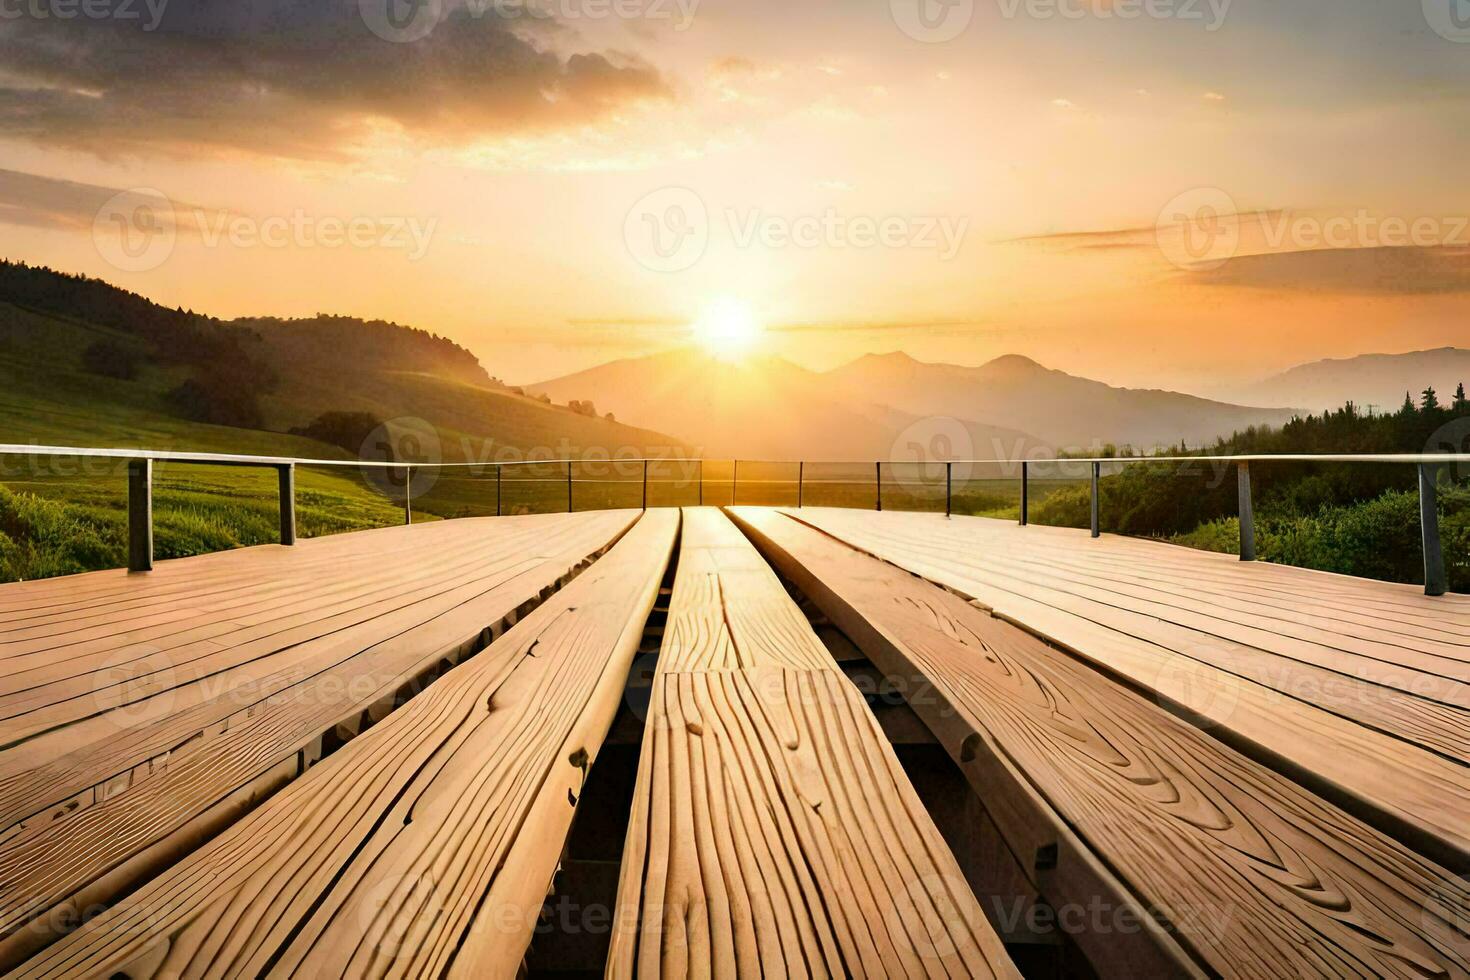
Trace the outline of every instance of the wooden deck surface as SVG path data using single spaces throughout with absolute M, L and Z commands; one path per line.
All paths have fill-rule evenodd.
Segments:
M 25 964 L 17 976 L 235 977 L 240 976 L 513 976 L 528 944 L 584 779 L 610 724 L 674 541 L 677 514 L 649 513 L 602 560 L 522 620 L 485 653 L 450 671 L 425 692 L 162 875 Z
M 1019 977 L 861 696 L 840 671 L 797 606 L 745 537 L 716 509 L 685 511 L 678 572 L 653 690 L 618 903 L 622 910 L 608 968 L 609 977 L 760 976 Z
M 1261 765 L 1239 754 L 1142 696 L 963 599 L 777 512 L 735 510 L 774 561 L 887 673 L 931 683 L 941 697 L 914 708 L 943 737 L 1019 854 L 1061 841 L 1064 852 L 1034 883 L 1057 907 L 1128 909 L 1166 924 L 1172 943 L 1145 932 L 1080 936 L 1094 960 L 1152 975 L 1169 971 L 1177 946 L 1188 953 L 1174 969 L 1200 968 L 1220 976 L 1449 976 L 1470 973 L 1470 947 L 1450 940 L 1470 905 L 1466 882 Z
M 908 725 L 943 746 L 961 790 L 982 808 L 1007 881 L 1083 924 L 1062 930 L 1100 976 L 1470 976 L 1470 711 L 1470 598 L 1198 553 L 1151 542 L 973 518 L 820 509 L 702 508 L 446 521 L 165 562 L 146 576 L 109 572 L 0 587 L 0 972 L 10 977 L 516 977 L 609 725 L 639 702 L 624 687 L 666 571 L 678 565 L 648 702 L 637 780 L 611 820 L 627 828 L 606 968 L 608 976 L 1016 976 L 997 903 L 949 848 L 956 829 L 926 808 L 868 703 L 813 627 L 813 619 L 910 694 Z
M 102 903 L 167 866 L 260 797 L 307 769 L 331 745 L 345 740 L 392 708 L 404 686 L 422 681 L 497 635 L 516 614 L 625 531 L 638 515 L 626 512 L 419 525 L 304 542 L 295 549 L 263 548 L 166 563 L 146 577 L 107 572 L 0 589 L 0 739 L 0 967 L 9 966 L 74 922 L 79 911 Z
M 1008 522 L 921 514 L 872 513 L 808 508 L 800 519 L 856 547 L 956 591 L 1174 707 L 1189 711 L 1216 736 L 1238 740 L 1255 754 L 1268 755 L 1460 871 L 1470 871 L 1470 709 L 1470 596 L 1427 597 L 1409 587 L 1260 563 L 1243 564 L 1229 557 L 1110 535 L 1094 541 L 1083 531 L 1017 526 Z

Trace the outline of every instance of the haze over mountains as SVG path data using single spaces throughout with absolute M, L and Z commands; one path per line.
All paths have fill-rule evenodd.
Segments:
M 1110 444 L 1148 449 L 1185 443 L 1195 448 L 1253 424 L 1283 424 L 1295 413 L 1289 408 L 1249 408 L 1167 391 L 1124 389 L 1048 369 L 1022 356 L 1006 356 L 978 367 L 922 363 L 904 354 L 869 355 L 827 373 L 811 372 L 775 357 L 736 366 L 692 350 L 620 361 L 527 388 L 559 402 L 587 398 L 631 424 L 647 425 L 652 418 L 714 455 L 737 455 L 758 458 L 885 459 L 910 458 L 906 446 L 915 437 L 926 444 L 938 436 L 960 456 L 1017 458 L 1019 453 L 1042 446 L 1088 450 Z
M 238 451 L 242 445 L 265 446 L 280 454 L 316 457 L 357 451 L 357 446 L 323 446 L 289 434 L 327 413 L 360 413 L 389 424 L 392 432 L 418 429 L 420 419 L 436 431 L 438 446 L 401 447 L 407 455 L 474 461 L 626 451 L 662 455 L 688 452 L 676 438 L 546 403 L 502 384 L 486 372 L 472 353 L 447 339 L 396 324 L 339 317 L 226 321 L 162 306 L 101 281 L 0 261 L 0 373 L 7 379 L 0 420 L 10 442 Z
M 663 418 L 665 427 L 713 458 L 846 461 L 915 459 L 910 444 L 916 441 L 927 447 L 937 439 L 963 455 L 1025 452 L 1039 441 L 1023 432 L 968 420 L 926 425 L 920 416 L 862 397 L 837 397 L 824 374 L 813 372 L 776 357 L 758 357 L 734 363 L 695 350 L 681 350 L 618 361 L 526 388 L 529 393 L 548 395 L 556 404 L 582 398 L 636 426 L 641 418 Z
M 521 389 L 507 387 L 483 367 L 472 352 L 444 337 L 394 324 L 326 316 L 302 320 L 244 319 L 230 322 L 163 307 L 101 282 L 0 262 L 0 357 L 11 363 L 13 409 L 5 420 L 17 439 L 100 442 L 100 420 L 72 432 L 56 420 L 82 417 L 62 411 L 61 394 L 97 405 L 93 418 L 153 419 L 163 431 L 188 433 L 223 449 L 241 429 L 284 434 L 327 412 L 356 412 L 387 421 L 408 417 L 427 419 L 439 432 L 446 456 L 483 455 L 487 446 L 564 455 L 591 449 L 659 454 L 701 453 L 711 458 L 905 461 L 944 458 L 1019 458 L 1046 449 L 1097 450 L 1108 444 L 1145 451 L 1162 446 L 1200 448 L 1251 425 L 1281 425 L 1295 414 L 1340 406 L 1348 400 L 1390 412 L 1431 383 L 1447 403 L 1460 380 L 1470 380 L 1470 350 L 1453 348 L 1308 363 L 1215 400 L 1169 391 L 1120 388 L 1052 369 L 1015 354 L 975 367 L 920 362 L 903 353 L 868 355 L 830 371 L 816 373 L 773 355 L 729 362 L 692 349 L 618 361 Z M 85 364 L 99 354 L 118 362 L 100 369 Z M 180 431 L 169 419 L 203 424 Z
M 1407 392 L 1417 403 L 1425 386 L 1434 386 L 1442 402 L 1449 402 L 1458 383 L 1470 383 L 1470 349 L 1448 347 L 1439 349 L 1395 354 L 1370 354 L 1344 359 L 1332 359 L 1301 365 L 1252 385 L 1234 390 L 1230 396 L 1265 403 L 1279 402 L 1283 400 L 1313 412 L 1339 407 L 1350 400 L 1362 407 L 1375 406 L 1378 412 L 1391 412 L 1399 409 Z

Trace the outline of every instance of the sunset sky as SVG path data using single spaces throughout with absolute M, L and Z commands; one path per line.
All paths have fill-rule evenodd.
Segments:
M 1450 0 L 938 0 L 541 0 L 539 14 L 494 0 L 362 0 L 89 0 L 92 18 L 57 0 L 0 0 L 0 255 L 104 278 L 162 302 L 223 316 L 337 313 L 396 320 L 445 334 L 475 351 L 494 376 L 525 383 L 688 342 L 691 323 L 734 303 L 767 327 L 759 348 L 822 369 L 871 351 L 974 364 L 1011 352 L 1112 383 L 1206 391 L 1316 358 L 1470 343 L 1470 15 L 1455 20 Z M 120 248 L 118 218 L 132 223 L 130 251 Z

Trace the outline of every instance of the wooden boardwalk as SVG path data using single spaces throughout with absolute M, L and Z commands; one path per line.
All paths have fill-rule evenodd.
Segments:
M 1124 936 L 1083 936 L 1094 962 L 1109 962 L 1120 972 L 1150 963 L 1149 974 L 1189 970 L 1198 962 L 1219 975 L 1446 975 L 1470 972 L 1470 948 L 1425 935 L 1424 916 L 1442 894 L 1470 898 L 1464 882 L 1327 803 L 1071 657 L 955 596 L 778 513 L 736 511 L 768 553 L 889 675 L 921 677 L 933 683 L 940 698 L 914 705 L 962 765 L 1017 852 L 1030 854 L 1055 843 L 1066 853 L 1034 883 L 1058 905 L 1131 909 L 1131 915 L 1167 924 L 1169 937 L 1143 930 Z
M 1092 542 L 1083 531 L 1030 527 L 985 519 L 807 509 L 800 518 L 846 543 L 954 590 L 1171 706 L 1187 710 L 1215 736 L 1235 740 L 1251 752 L 1274 758 L 1312 784 L 1462 871 L 1470 871 L 1470 683 L 1470 596 L 1427 598 L 1414 588 L 1259 563 L 1244 565 L 1229 557 L 1112 535 Z
M 311 766 L 327 750 L 388 713 L 405 690 L 483 645 L 540 596 L 624 532 L 638 516 L 631 512 L 418 525 L 167 563 L 145 578 L 110 572 L 10 586 L 1 591 L 0 724 L 0 964 L 11 965 L 73 923 L 79 914 L 148 879 L 273 790 Z
M 669 622 L 658 662 L 619 898 L 621 930 L 614 938 L 609 977 L 758 976 L 1018 976 L 858 691 L 847 681 L 798 608 L 744 536 L 718 510 L 687 510 Z
M 9 977 L 515 977 L 522 966 L 610 727 L 642 732 L 641 761 L 611 823 L 626 829 L 617 899 L 605 939 L 607 976 L 1017 976 L 1005 895 L 989 889 L 1009 876 L 1056 915 L 1049 942 L 1070 944 L 1099 976 L 1470 976 L 1470 618 L 1470 598 L 1260 564 L 1142 541 L 969 518 L 816 509 L 698 508 L 438 522 L 162 563 L 148 576 L 109 572 L 0 587 L 0 972 Z M 939 812 L 849 676 L 854 655 L 901 684 L 916 728 L 933 736 L 992 829 L 1005 874 L 978 875 L 949 848 L 969 831 Z M 646 712 L 625 692 L 636 651 L 662 628 Z M 671 568 L 674 585 L 666 624 L 650 611 Z M 846 643 L 840 665 L 811 618 Z

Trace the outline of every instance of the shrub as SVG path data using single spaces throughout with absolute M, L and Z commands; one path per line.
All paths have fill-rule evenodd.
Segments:
M 187 380 L 167 394 L 168 402 L 181 417 L 193 421 L 217 425 L 245 428 L 261 428 L 263 421 L 254 393 L 217 376 L 202 375 Z
M 102 340 L 89 345 L 83 352 L 81 360 L 83 368 L 88 372 L 95 375 L 123 380 L 132 380 L 136 377 L 139 363 L 141 359 L 136 349 L 110 340 Z
M 359 454 L 374 432 L 383 426 L 383 422 L 369 413 L 359 412 L 333 412 L 325 412 L 305 427 L 291 428 L 291 434 L 305 437 L 339 447 L 355 455 Z

